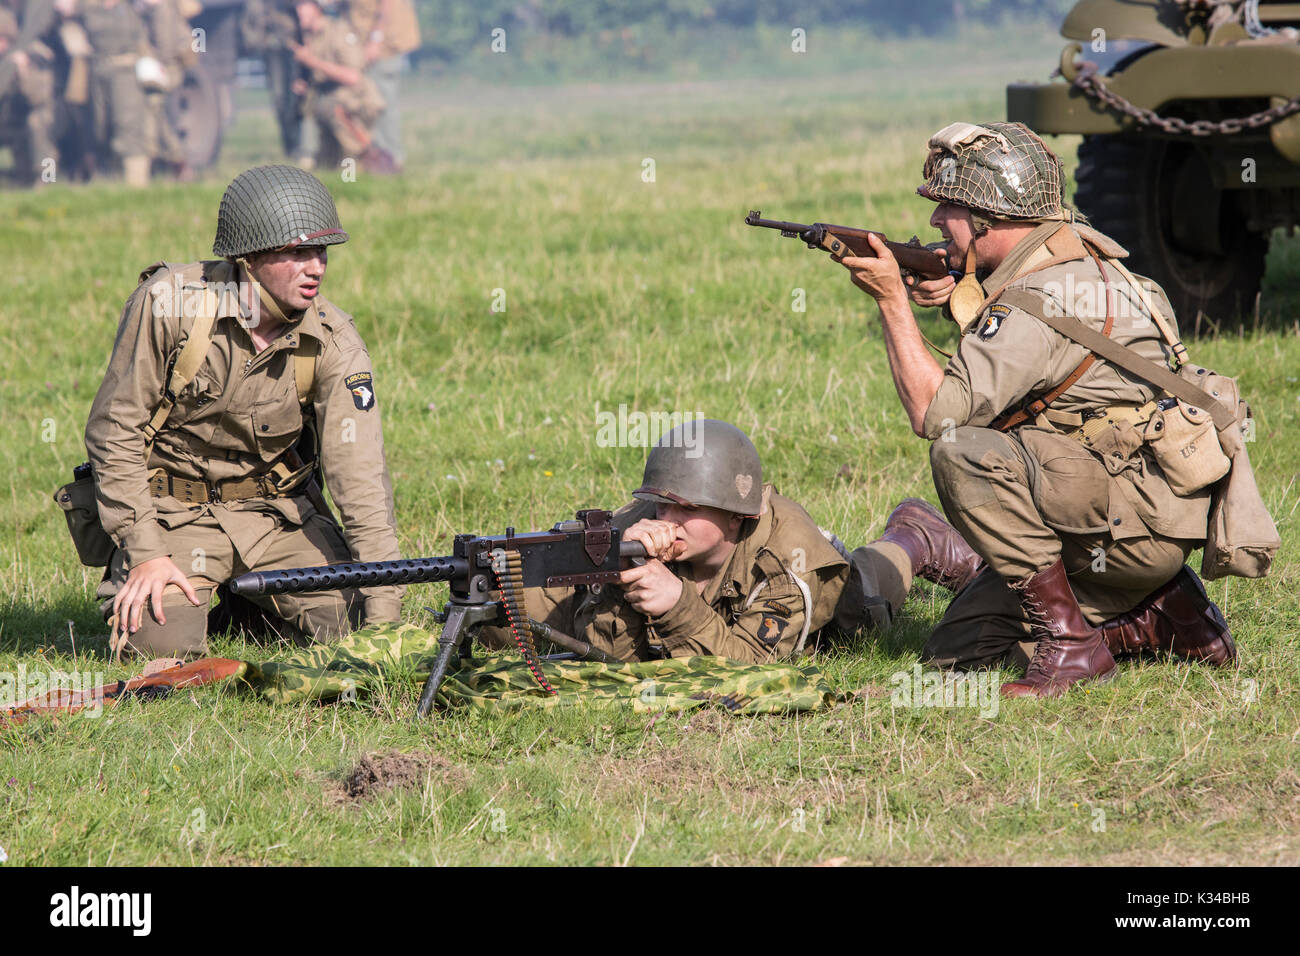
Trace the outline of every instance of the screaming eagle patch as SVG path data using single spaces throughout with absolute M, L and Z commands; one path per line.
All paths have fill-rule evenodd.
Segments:
M 778 644 L 784 631 L 789 623 L 788 619 L 773 613 L 764 613 L 757 635 L 759 640 L 770 646 Z
M 987 315 L 977 330 L 978 336 L 984 340 L 991 339 L 1001 329 L 1003 321 L 1011 312 L 1010 306 L 999 304 L 995 304 L 989 308 Z
M 372 374 L 368 372 L 359 372 L 346 376 L 345 385 L 351 392 L 355 407 L 360 410 L 369 410 L 375 406 L 375 397 Z

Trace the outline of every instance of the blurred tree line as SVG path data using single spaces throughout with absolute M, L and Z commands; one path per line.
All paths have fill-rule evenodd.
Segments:
M 426 56 L 454 63 L 476 47 L 487 45 L 495 29 L 505 30 L 507 40 L 514 31 L 555 38 L 628 36 L 633 32 L 662 36 L 706 30 L 747 29 L 763 26 L 807 29 L 843 27 L 867 28 L 888 35 L 949 32 L 973 22 L 996 23 L 1011 18 L 1059 24 L 1074 0 L 882 0 L 664 0 L 652 5 L 640 0 L 448 0 L 415 0 L 421 22 Z

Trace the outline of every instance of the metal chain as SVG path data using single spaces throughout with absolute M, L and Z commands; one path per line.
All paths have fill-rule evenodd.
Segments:
M 1216 122 L 1207 120 L 1188 121 L 1175 117 L 1161 117 L 1153 111 L 1139 107 L 1110 89 L 1097 74 L 1098 68 L 1093 62 L 1083 62 L 1071 85 L 1081 89 L 1084 93 L 1123 115 L 1131 117 L 1140 126 L 1153 126 L 1170 135 L 1212 136 L 1238 134 L 1244 130 L 1265 127 L 1300 111 L 1300 95 L 1274 107 L 1245 117 L 1235 117 Z

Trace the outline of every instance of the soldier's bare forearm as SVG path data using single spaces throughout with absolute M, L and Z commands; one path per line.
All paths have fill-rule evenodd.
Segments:
M 895 386 L 914 433 L 924 438 L 925 415 L 943 379 L 943 371 L 926 348 L 907 299 L 905 295 L 878 300 L 887 356 Z

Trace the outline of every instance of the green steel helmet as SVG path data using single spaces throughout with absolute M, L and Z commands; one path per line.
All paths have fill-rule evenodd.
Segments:
M 314 176 L 300 168 L 284 165 L 267 165 L 249 169 L 235 178 L 226 190 L 221 201 L 213 253 L 222 258 L 239 258 L 256 252 L 292 248 L 299 245 L 328 245 L 346 242 L 349 236 L 341 227 L 334 201 L 326 187 Z
M 726 422 L 708 419 L 690 419 L 662 436 L 648 454 L 642 485 L 632 494 L 636 499 L 689 506 L 708 506 L 747 516 L 757 516 L 763 513 L 763 482 L 761 464 L 756 448 L 742 430 Z
M 1073 217 L 1064 201 L 1062 163 L 1037 135 L 1022 123 L 995 122 L 986 124 L 954 123 L 935 133 L 929 140 L 929 152 L 922 171 L 926 182 L 917 189 L 918 194 L 933 201 L 954 203 L 999 220 L 1068 220 Z

